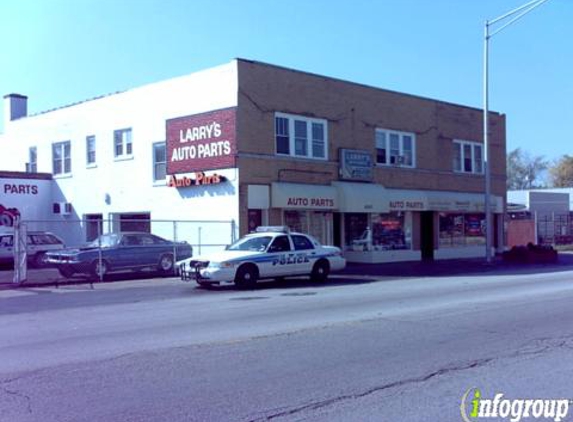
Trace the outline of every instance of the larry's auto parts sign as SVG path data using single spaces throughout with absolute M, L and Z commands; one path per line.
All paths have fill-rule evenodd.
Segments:
M 172 174 L 202 171 L 236 167 L 236 108 L 228 108 L 199 114 L 171 119 L 166 121 L 167 153 L 167 173 Z

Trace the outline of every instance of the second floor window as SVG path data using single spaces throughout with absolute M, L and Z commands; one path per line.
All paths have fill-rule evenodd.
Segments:
M 158 181 L 166 179 L 166 146 L 165 142 L 160 142 L 153 144 L 153 177 L 154 181 Z
M 413 133 L 399 132 L 382 129 L 376 129 L 375 135 L 376 149 L 376 164 L 408 167 L 415 167 L 415 136 Z
M 327 120 L 310 118 L 299 116 L 277 113 L 275 116 L 275 139 L 276 153 L 280 155 L 287 155 L 306 158 L 327 160 L 327 149 L 328 145 L 327 134 Z
M 95 136 L 87 136 L 86 139 L 86 163 L 88 166 L 97 164 L 96 163 L 96 140 Z
M 131 128 L 127 129 L 123 129 L 114 131 L 114 158 L 120 158 L 130 157 L 133 155 L 132 140 L 132 132 Z
M 481 174 L 484 172 L 483 165 L 483 148 L 481 143 L 466 141 L 455 140 L 453 144 L 453 168 L 455 172 Z
M 37 147 L 30 147 L 29 150 L 29 158 L 27 166 L 26 171 L 32 173 L 37 173 Z
M 65 141 L 52 144 L 52 153 L 53 175 L 60 175 L 71 174 L 71 141 Z

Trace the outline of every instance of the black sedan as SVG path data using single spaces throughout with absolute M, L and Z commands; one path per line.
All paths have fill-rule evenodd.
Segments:
M 66 249 L 46 253 L 46 261 L 55 266 L 63 276 L 69 278 L 76 274 L 85 274 L 98 279 L 103 278 L 106 274 L 119 271 L 153 269 L 165 274 L 173 273 L 175 261 L 192 257 L 192 247 L 186 242 L 173 242 L 149 233 L 137 232 L 122 232 L 101 235 L 96 239 L 83 247 Z

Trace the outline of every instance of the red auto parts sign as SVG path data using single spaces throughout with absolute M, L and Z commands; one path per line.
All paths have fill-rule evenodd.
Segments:
M 167 174 L 173 174 L 195 172 L 236 167 L 236 108 L 230 108 L 171 119 L 166 121 L 167 157 Z

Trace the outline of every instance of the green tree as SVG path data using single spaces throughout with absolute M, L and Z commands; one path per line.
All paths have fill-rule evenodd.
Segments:
M 544 185 L 541 180 L 543 173 L 549 168 L 549 163 L 545 160 L 543 156 L 532 156 L 520 148 L 516 148 L 508 153 L 507 158 L 507 190 L 522 190 L 543 187 Z
M 549 174 L 552 187 L 573 187 L 573 156 L 565 155 L 553 163 L 553 165 L 549 167 Z

